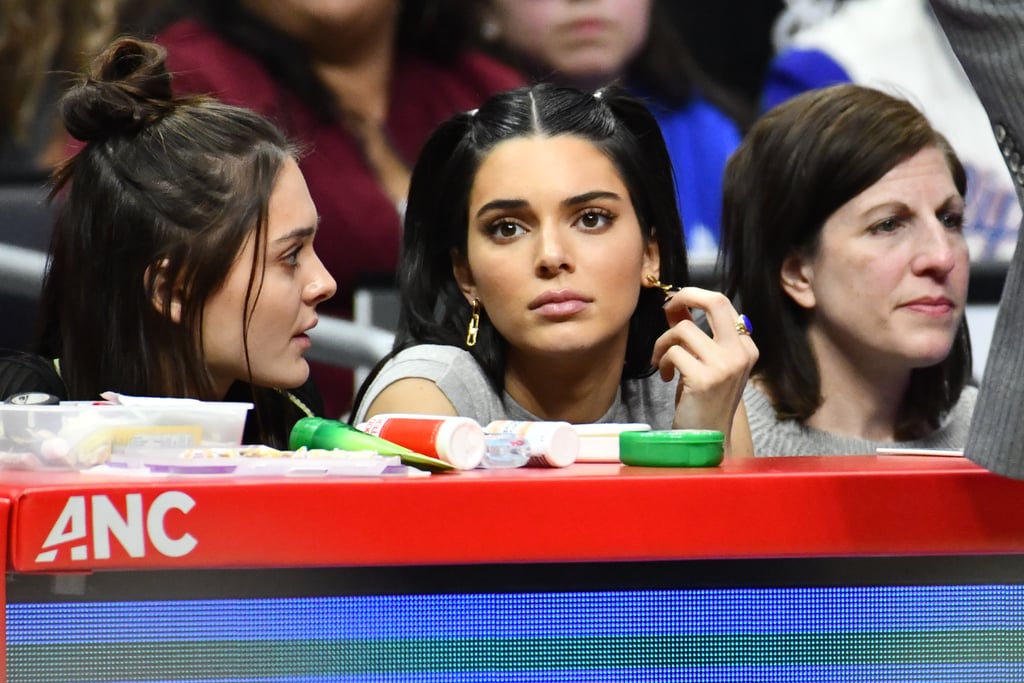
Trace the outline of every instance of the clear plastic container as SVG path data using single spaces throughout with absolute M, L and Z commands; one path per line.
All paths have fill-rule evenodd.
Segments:
M 89 402 L 70 402 L 57 405 L 0 405 L 0 468 L 39 469 L 55 468 L 72 469 L 88 467 L 106 462 L 114 454 L 132 450 L 186 448 L 197 446 L 236 446 L 241 443 L 246 414 L 253 404 L 206 402 L 183 399 L 162 399 L 143 405 L 113 405 Z
M 524 467 L 531 459 L 531 450 L 528 443 L 517 435 L 512 433 L 487 433 L 485 436 L 486 450 L 479 466 L 488 469 L 502 469 Z
M 529 465 L 543 467 L 565 467 L 575 462 L 580 450 L 580 438 L 570 423 L 562 421 L 525 421 L 497 420 L 491 422 L 485 427 L 485 431 L 492 434 L 507 433 L 516 435 L 526 442 L 530 456 Z

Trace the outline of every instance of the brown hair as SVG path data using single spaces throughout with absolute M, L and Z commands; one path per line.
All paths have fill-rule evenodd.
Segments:
M 11 131 L 15 141 L 24 138 L 33 119 L 38 115 L 46 80 L 54 73 L 66 72 L 77 73 L 103 48 L 115 30 L 119 0 L 102 0 L 95 2 L 83 2 L 76 0 L 17 0 L 4 3 L 4 25 L 0 27 L 0 81 L 5 85 L 0 91 L 0 130 Z
M 779 418 L 807 420 L 821 405 L 819 370 L 806 332 L 807 314 L 783 291 L 779 281 L 783 260 L 795 250 L 815 251 L 826 218 L 901 162 L 927 147 L 935 147 L 944 154 L 958 192 L 966 194 L 966 176 L 963 166 L 945 138 L 933 128 L 921 112 L 906 101 L 867 87 L 845 84 L 804 93 L 772 109 L 756 122 L 728 163 L 723 186 L 723 259 L 727 295 L 737 298 L 756 329 L 760 357 L 752 372 L 767 388 Z M 971 374 L 970 347 L 966 323 L 962 322 L 949 357 L 937 365 L 913 370 L 896 426 L 896 439 L 917 438 L 937 428 L 941 415 L 954 405 Z
M 41 351 L 60 360 L 70 398 L 89 399 L 106 390 L 148 395 L 192 397 L 217 401 L 203 352 L 202 319 L 206 299 L 220 287 L 247 238 L 256 244 L 245 305 L 239 321 L 223 321 L 224 325 L 241 325 L 244 335 L 253 303 L 258 296 L 269 199 L 280 167 L 296 153 L 282 133 L 262 115 L 201 97 L 174 98 L 162 46 L 130 38 L 120 38 L 97 58 L 89 71 L 61 102 L 66 129 L 86 146 L 55 172 L 53 195 L 60 200 L 41 306 Z M 175 295 L 179 294 L 180 323 L 171 316 Z

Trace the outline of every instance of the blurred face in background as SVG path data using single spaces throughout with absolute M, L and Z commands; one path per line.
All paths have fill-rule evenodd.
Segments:
M 647 38 L 651 12 L 651 0 L 489 0 L 489 9 L 485 13 L 482 29 L 485 38 L 499 42 L 526 60 L 543 75 L 545 70 L 558 72 L 563 81 L 586 90 L 599 88 L 621 76 L 627 64 L 639 51 Z
M 375 41 L 386 35 L 388 41 L 396 21 L 399 0 L 242 0 L 246 9 L 317 53 L 327 54 L 354 51 L 368 41 Z

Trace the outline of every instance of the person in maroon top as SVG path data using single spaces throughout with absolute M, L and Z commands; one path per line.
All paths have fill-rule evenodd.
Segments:
M 368 278 L 392 277 L 396 269 L 409 170 L 430 132 L 452 114 L 474 108 L 490 95 L 522 84 L 518 73 L 467 47 L 457 6 L 443 0 L 364 0 L 328 4 L 311 0 L 221 0 L 215 3 L 197 2 L 189 14 L 166 27 L 156 38 L 167 50 L 176 93 L 209 93 L 228 103 L 247 106 L 271 118 L 308 149 L 299 163 L 321 217 L 317 249 L 338 284 L 338 294 L 322 311 L 350 319 L 354 286 Z M 351 370 L 313 364 L 313 374 L 325 399 L 326 414 L 339 416 L 349 411 L 353 387 Z

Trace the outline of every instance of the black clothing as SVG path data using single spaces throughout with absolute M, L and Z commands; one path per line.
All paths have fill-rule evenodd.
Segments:
M 286 450 L 291 429 L 295 422 L 304 417 L 323 415 L 323 402 L 311 377 L 304 385 L 292 390 L 254 388 L 245 382 L 235 382 L 223 400 L 230 402 L 249 402 L 254 404 L 247 417 L 243 437 L 243 444 L 263 443 Z M 18 351 L 0 350 L 0 402 L 20 393 L 37 392 L 53 395 L 60 400 L 80 400 L 99 399 L 99 397 L 70 397 L 53 361 L 34 354 Z

